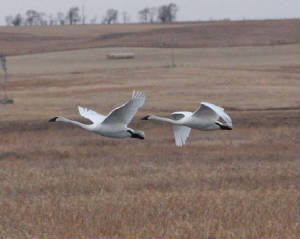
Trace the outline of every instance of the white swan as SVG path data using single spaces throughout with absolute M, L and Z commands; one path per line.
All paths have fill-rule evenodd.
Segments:
M 190 132 L 191 128 L 201 130 L 220 130 L 218 129 L 227 130 L 232 130 L 232 121 L 230 117 L 225 113 L 223 108 L 210 103 L 205 102 L 201 102 L 201 105 L 199 109 L 192 113 L 193 112 L 182 111 L 184 112 L 176 112 L 172 113 L 172 119 L 160 117 L 153 115 L 149 115 L 142 118 L 142 120 L 152 120 L 163 121 L 172 124 L 175 140 L 176 145 L 180 147 L 185 144 Z M 225 123 L 218 121 L 220 117 Z
M 78 106 L 78 109 L 81 116 L 88 119 L 94 123 L 88 125 L 62 117 L 55 117 L 49 120 L 49 122 L 55 122 L 60 121 L 70 123 L 78 126 L 88 131 L 93 132 L 99 134 L 103 136 L 117 138 L 125 138 L 129 137 L 133 138 L 144 139 L 145 136 L 143 131 L 135 130 L 127 127 L 128 123 L 129 124 L 139 108 L 143 105 L 145 101 L 145 97 L 141 92 L 137 92 L 133 91 L 132 97 L 128 102 L 113 110 L 106 116 L 103 115 L 91 110 Z

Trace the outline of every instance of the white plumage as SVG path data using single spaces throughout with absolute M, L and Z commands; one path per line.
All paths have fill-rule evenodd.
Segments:
M 103 136 L 117 138 L 124 138 L 128 137 L 135 138 L 144 139 L 144 131 L 137 131 L 127 127 L 128 123 L 129 124 L 139 108 L 144 104 L 145 100 L 145 96 L 141 92 L 137 92 L 133 91 L 132 97 L 129 101 L 113 110 L 106 116 L 98 113 L 92 110 L 78 106 L 79 113 L 83 117 L 90 120 L 93 124 L 88 125 L 62 117 L 55 117 L 49 120 L 49 122 L 53 122 L 60 121 L 70 123 L 78 126 L 84 129 L 89 131 L 94 132 Z
M 145 120 L 152 120 L 163 121 L 172 124 L 174 135 L 176 145 L 180 147 L 185 144 L 186 141 L 189 136 L 191 128 L 201 130 L 232 130 L 232 121 L 229 115 L 225 113 L 223 108 L 210 103 L 205 102 L 201 102 L 199 109 L 197 109 L 194 113 L 185 111 L 177 112 L 172 113 L 172 119 L 150 115 L 143 118 Z M 224 122 L 217 121 L 220 117 Z
M 91 121 L 95 124 L 97 124 L 103 122 L 103 120 L 107 117 L 94 111 L 86 108 L 84 108 L 80 106 L 78 106 L 78 110 L 81 116 L 85 118 L 90 120 Z

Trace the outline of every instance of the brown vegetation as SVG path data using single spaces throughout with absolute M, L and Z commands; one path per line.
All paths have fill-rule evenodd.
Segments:
M 7 106 L 1 105 L 0 134 L 0 238 L 298 238 L 300 233 L 299 154 L 299 42 L 295 44 L 285 45 L 189 49 L 175 49 L 175 68 L 170 67 L 170 50 L 151 48 L 127 48 L 137 56 L 129 61 L 110 61 L 105 58 L 107 53 L 124 49 L 118 48 L 92 49 L 8 57 L 9 82 L 8 93 L 15 101 L 14 105 Z M 116 140 L 94 135 L 69 125 L 46 122 L 53 116 L 60 115 L 85 122 L 78 114 L 75 106 L 80 105 L 105 113 L 129 98 L 133 89 L 144 91 L 146 102 L 134 119 L 131 126 L 145 131 L 146 137 L 145 141 L 132 139 Z M 178 149 L 174 142 L 171 127 L 165 124 L 140 121 L 141 116 L 152 113 L 168 117 L 172 111 L 197 109 L 201 100 L 223 106 L 233 119 L 233 131 L 203 132 L 192 130 L 186 146 Z M 28 48 L 20 42 L 14 43 L 21 52 L 27 52 Z M 15 28 L 22 34 L 30 28 Z
M 14 55 L 56 51 L 93 48 L 102 47 L 157 47 L 161 48 L 168 47 L 194 48 L 240 46 L 253 46 L 276 45 L 294 44 L 299 42 L 299 19 L 291 19 L 289 20 L 266 20 L 244 21 L 223 21 L 184 23 L 162 24 L 136 24 L 90 25 L 50 26 L 46 28 L 42 26 L 21 27 L 0 27 L 0 45 L 7 55 Z

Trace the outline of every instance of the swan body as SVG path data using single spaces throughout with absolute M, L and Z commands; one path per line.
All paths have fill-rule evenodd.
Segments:
M 98 113 L 92 110 L 88 109 L 78 106 L 79 114 L 83 117 L 88 119 L 93 123 L 88 125 L 83 123 L 71 120 L 64 117 L 55 117 L 49 120 L 49 122 L 64 122 L 72 124 L 82 128 L 88 131 L 93 132 L 99 134 L 103 136 L 115 138 L 133 138 L 144 139 L 145 136 L 143 131 L 138 130 L 134 130 L 126 126 L 129 124 L 139 108 L 143 105 L 145 101 L 145 97 L 141 92 L 137 92 L 133 91 L 132 97 L 129 101 L 113 110 L 106 116 Z
M 180 147 L 184 145 L 186 141 L 189 136 L 191 128 L 199 130 L 207 131 L 214 130 L 232 130 L 232 121 L 229 115 L 225 113 L 223 108 L 210 103 L 205 102 L 201 102 L 201 106 L 194 112 L 180 111 L 182 112 L 172 112 L 172 119 L 168 118 L 160 117 L 153 115 L 148 115 L 141 119 L 146 120 L 154 120 L 166 122 L 172 124 L 175 140 L 176 145 Z M 217 121 L 220 117 L 224 122 Z

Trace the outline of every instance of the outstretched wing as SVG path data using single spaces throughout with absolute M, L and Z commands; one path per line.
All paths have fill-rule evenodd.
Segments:
M 90 120 L 91 121 L 95 124 L 100 123 L 106 118 L 105 116 L 94 111 L 86 108 L 84 108 L 80 106 L 78 106 L 78 109 L 81 116 L 85 118 Z
M 186 141 L 189 136 L 191 128 L 185 126 L 173 125 L 172 124 L 175 140 L 176 146 L 181 147 L 185 144 Z
M 232 127 L 232 121 L 230 117 L 225 113 L 223 108 L 220 107 L 210 103 L 205 102 L 201 102 L 201 104 L 200 108 L 196 110 L 193 114 L 194 117 L 196 117 L 200 118 L 204 121 L 211 122 L 215 122 L 221 117 L 228 126 Z
M 136 113 L 139 108 L 143 105 L 145 101 L 145 97 L 141 92 L 137 92 L 133 91 L 131 100 L 117 108 L 111 111 L 102 123 L 105 124 L 121 124 L 128 125 Z

